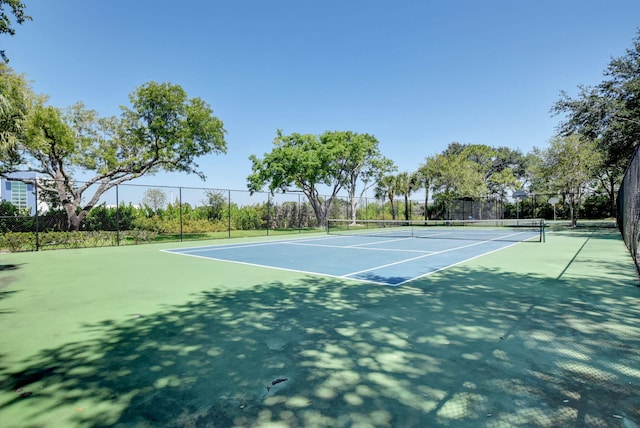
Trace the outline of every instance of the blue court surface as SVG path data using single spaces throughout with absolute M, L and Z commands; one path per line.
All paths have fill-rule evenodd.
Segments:
M 350 236 L 328 235 L 323 237 L 229 244 L 165 250 L 170 253 L 228 262 L 362 281 L 395 286 L 400 285 L 495 251 L 514 245 L 515 243 L 496 240 L 432 239 L 410 238 L 385 238 L 365 236 Z

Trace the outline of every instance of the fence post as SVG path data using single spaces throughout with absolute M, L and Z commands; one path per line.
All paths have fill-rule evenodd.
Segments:
M 228 237 L 230 240 L 231 236 L 231 191 L 229 188 L 228 193 Z
M 302 230 L 302 217 L 301 200 L 301 196 L 298 192 L 298 202 L 297 206 L 298 222 L 298 228 L 300 234 Z
M 268 237 L 269 235 L 270 226 L 271 216 L 271 193 L 268 193 L 267 206 L 267 216 L 266 233 Z
M 115 189 L 116 193 L 116 246 L 120 246 L 120 229 L 121 225 L 120 218 L 120 214 L 119 193 L 119 185 L 116 185 Z
M 180 242 L 184 241 L 183 240 L 183 226 L 182 207 L 182 187 L 179 187 L 179 208 L 180 228 Z
M 37 176 L 34 181 L 35 204 L 35 231 L 36 247 L 36 251 L 40 250 L 39 249 L 39 231 L 38 210 L 38 195 Z
M 325 196 L 324 205 L 324 227 L 328 234 L 328 224 L 329 214 L 328 209 L 329 207 L 327 198 Z

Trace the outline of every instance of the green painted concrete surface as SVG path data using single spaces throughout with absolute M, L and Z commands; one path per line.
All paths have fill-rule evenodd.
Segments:
M 149 245 L 0 255 L 0 427 L 253 427 L 432 427 L 510 427 L 514 426 L 567 427 L 640 427 L 640 292 L 636 270 L 617 232 L 611 228 L 550 231 L 544 244 L 523 243 L 473 260 L 397 288 L 186 257 L 160 252 L 177 244 Z

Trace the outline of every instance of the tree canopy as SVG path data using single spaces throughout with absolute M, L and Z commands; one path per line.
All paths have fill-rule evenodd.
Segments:
M 360 134 L 347 131 L 345 132 L 327 132 L 320 138 L 326 140 L 337 140 L 332 142 L 343 149 L 343 153 L 338 155 L 336 162 L 341 164 L 344 177 L 343 181 L 350 201 L 352 222 L 356 222 L 356 215 L 358 188 L 361 184 L 360 197 L 382 177 L 396 168 L 392 161 L 383 156 L 378 148 L 379 142 L 374 136 L 367 134 Z
M 640 143 L 640 35 L 640 31 L 623 56 L 610 60 L 603 82 L 593 87 L 579 86 L 579 94 L 573 98 L 563 91 L 552 109 L 552 113 L 563 116 L 556 135 L 545 150 L 537 149 L 526 155 L 510 147 L 452 142 L 443 152 L 429 155 L 416 171 L 398 171 L 392 160 L 382 156 L 377 138 L 370 134 L 347 131 L 328 131 L 318 135 L 277 131 L 272 150 L 262 156 L 251 155 L 252 170 L 247 179 L 247 187 L 252 193 L 267 188 L 271 193 L 299 191 L 306 196 L 315 214 L 318 227 L 323 225 L 333 201 L 342 190 L 348 194 L 351 220 L 355 223 L 358 198 L 374 187 L 376 196 L 390 200 L 393 218 L 397 215 L 394 199 L 404 195 L 405 218 L 409 217 L 409 196 L 421 188 L 425 191 L 425 209 L 431 195 L 433 199 L 446 202 L 454 199 L 490 197 L 506 199 L 512 190 L 557 193 L 565 196 L 574 211 L 585 189 L 606 190 L 613 215 L 616 191 L 629 160 Z M 225 129 L 209 105 L 200 98 L 189 98 L 182 87 L 169 83 L 150 82 L 134 89 L 119 116 L 105 117 L 79 103 L 64 109 L 48 105 L 46 97 L 34 94 L 27 80 L 0 61 L 0 175 L 20 172 L 38 173 L 37 184 L 54 207 L 63 207 L 67 215 L 69 229 L 78 229 L 88 213 L 104 193 L 120 183 L 160 171 L 186 172 L 206 178 L 196 161 L 203 155 L 226 153 Z M 28 20 L 23 3 L 18 0 L 0 0 L 0 34 L 15 34 L 14 26 Z M 212 217 L 220 217 L 217 208 L 224 197 L 213 192 L 209 197 Z M 76 180 L 79 173 L 91 177 L 82 182 Z M 149 201 L 150 206 L 161 206 L 158 201 Z
M 448 153 L 444 152 L 435 156 L 432 166 L 435 171 L 433 177 L 432 184 L 434 191 L 434 196 L 447 201 L 455 198 L 476 197 L 487 194 L 487 188 L 481 171 L 476 162 L 469 159 L 465 153 Z
M 549 147 L 543 150 L 536 149 L 537 156 L 536 173 L 540 190 L 559 194 L 566 198 L 570 208 L 572 225 L 575 226 L 577 221 L 577 206 L 590 182 L 592 183 L 601 159 L 601 153 L 597 151 L 595 142 L 575 134 L 564 137 L 557 137 L 552 140 Z
M 396 193 L 402 195 L 404 198 L 404 214 L 405 220 L 410 220 L 409 201 L 409 197 L 420 185 L 419 176 L 415 173 L 401 172 L 396 175 L 394 184 Z
M 225 132 L 222 121 L 213 115 L 213 110 L 200 98 L 188 98 L 186 92 L 176 84 L 149 82 L 135 89 L 130 96 L 131 107 L 122 107 L 121 117 L 100 118 L 95 110 L 86 109 L 82 102 L 63 110 L 46 104 L 43 99 L 32 97 L 35 101 L 30 104 L 24 117 L 15 121 L 20 132 L 14 131 L 13 149 L 4 152 L 0 162 L 0 172 L 4 175 L 19 172 L 37 173 L 43 178 L 36 183 L 46 191 L 55 193 L 67 214 L 70 229 L 78 229 L 83 220 L 104 192 L 121 183 L 158 171 L 177 171 L 196 174 L 205 179 L 195 161 L 200 155 L 226 153 Z M 74 175 L 77 171 L 94 175 L 83 182 L 76 181 Z M 0 86 L 15 77 L 7 73 Z
M 398 179 L 397 175 L 390 174 L 386 174 L 379 179 L 375 188 L 375 196 L 384 202 L 385 198 L 389 199 L 392 219 L 396 220 L 397 214 L 396 207 L 394 203 L 395 197 L 398 192 L 399 187 Z
M 146 190 L 141 201 L 148 208 L 155 214 L 167 204 L 167 196 L 164 191 L 159 189 L 152 188 Z
M 314 211 L 319 226 L 323 225 L 332 202 L 339 192 L 346 187 L 354 204 L 357 185 L 371 186 L 380 174 L 392 167 L 391 162 L 382 157 L 378 149 L 378 141 L 372 135 L 355 133 L 350 131 L 328 131 L 319 136 L 308 134 L 293 133 L 285 136 L 279 129 L 273 142 L 274 146 L 271 152 L 265 154 L 263 159 L 251 154 L 252 174 L 246 179 L 250 192 L 261 191 L 266 185 L 270 192 L 289 191 L 292 186 L 306 196 Z M 327 198 L 321 197 L 321 191 L 325 188 L 329 189 Z
M 25 6 L 21 0 L 0 0 L 0 34 L 7 34 L 12 36 L 15 35 L 14 20 L 16 24 L 23 24 L 25 21 L 33 19 L 25 13 Z M 5 50 L 0 50 L 0 57 L 5 63 L 9 61 L 7 56 Z
M 640 32 L 639 30 L 631 45 L 623 56 L 612 59 L 604 73 L 605 80 L 593 87 L 580 85 L 578 95 L 572 98 L 565 90 L 561 93 L 560 98 L 553 107 L 552 112 L 563 117 L 558 129 L 558 134 L 563 137 L 572 134 L 579 134 L 594 141 L 597 149 L 602 154 L 599 177 L 600 183 L 607 192 L 611 201 L 612 216 L 616 207 L 614 203 L 616 189 L 619 185 L 628 163 L 640 142 Z
M 24 136 L 24 123 L 34 96 L 26 79 L 22 76 L 17 74 L 5 64 L 0 61 L 0 155 L 2 159 L 12 159 L 17 162 L 15 150 L 19 142 L 23 140 Z
M 495 148 L 487 145 L 451 143 L 443 153 L 446 156 L 450 155 L 454 156 L 458 156 L 471 162 L 475 165 L 485 184 L 487 193 L 501 197 L 505 197 L 509 189 L 513 190 L 521 186 L 520 180 L 525 174 L 527 164 L 526 157 L 524 157 L 520 151 L 504 147 Z

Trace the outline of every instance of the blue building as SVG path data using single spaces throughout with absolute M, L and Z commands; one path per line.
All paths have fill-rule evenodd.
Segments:
M 34 186 L 33 184 L 28 184 L 16 179 L 21 178 L 30 179 L 35 181 L 36 177 L 36 173 L 13 173 L 7 178 L 1 178 L 0 183 L 0 196 L 2 200 L 10 202 L 17 207 L 21 209 L 25 209 L 32 214 L 36 212 L 36 198 Z

